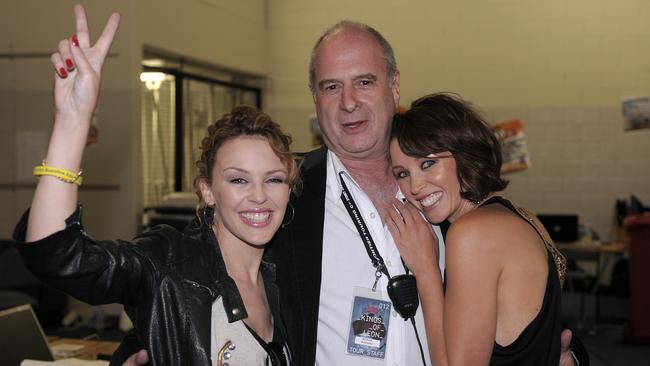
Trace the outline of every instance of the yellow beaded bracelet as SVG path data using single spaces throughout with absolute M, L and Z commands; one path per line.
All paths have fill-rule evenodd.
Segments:
M 38 177 L 43 176 L 51 176 L 55 177 L 64 182 L 69 183 L 73 183 L 79 186 L 81 186 L 83 180 L 82 175 L 83 171 L 81 170 L 77 173 L 64 169 L 49 166 L 45 165 L 45 161 L 43 161 L 42 165 L 36 166 L 33 171 L 33 175 Z

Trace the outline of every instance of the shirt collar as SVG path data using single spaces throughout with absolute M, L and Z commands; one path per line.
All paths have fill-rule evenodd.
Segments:
M 339 173 L 343 173 L 343 175 L 347 185 L 353 184 L 357 189 L 362 191 L 361 187 L 357 183 L 335 153 L 328 149 L 327 156 L 327 190 L 332 192 L 337 197 L 341 195 L 342 189 L 341 183 L 339 177 Z
M 339 173 L 342 172 L 346 178 L 346 182 L 347 184 L 351 183 L 356 186 L 359 190 L 364 191 L 357 183 L 343 164 L 335 153 L 328 149 L 327 154 L 327 189 L 335 194 L 337 197 L 341 195 L 342 189 L 339 177 Z M 396 193 L 395 198 L 401 201 L 405 201 L 405 197 L 398 185 L 398 189 Z

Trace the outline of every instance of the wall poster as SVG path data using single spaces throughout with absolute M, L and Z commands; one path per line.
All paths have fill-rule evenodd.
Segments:
M 497 124 L 493 126 L 494 133 L 501 144 L 502 150 L 502 160 L 501 174 L 506 174 L 527 169 L 531 164 L 530 156 L 524 134 L 522 121 L 518 120 L 513 120 Z
M 640 129 L 646 129 L 650 128 L 650 97 L 646 96 L 640 97 L 626 97 L 622 98 L 622 111 L 624 119 L 624 130 L 628 131 Z

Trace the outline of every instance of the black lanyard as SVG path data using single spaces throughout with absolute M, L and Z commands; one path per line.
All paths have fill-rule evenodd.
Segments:
M 383 272 L 389 280 L 388 282 L 387 291 L 395 310 L 405 319 L 410 319 L 413 326 L 424 366 L 426 362 L 422 345 L 417 330 L 414 318 L 419 304 L 416 281 L 414 276 L 409 274 L 409 270 L 402 258 L 402 261 L 406 274 L 396 276 L 392 278 L 389 274 L 383 259 L 379 253 L 370 233 L 352 196 L 344 181 L 343 172 L 338 172 L 342 187 L 341 199 L 344 205 L 357 229 L 372 263 L 376 270 L 375 275 L 375 280 L 372 290 L 374 292 Z
M 361 213 L 353 199 L 351 194 L 344 181 L 343 172 L 338 172 L 342 187 L 341 199 L 356 228 L 363 242 L 368 255 L 372 263 L 376 270 L 375 276 L 376 280 L 373 288 L 373 292 L 376 288 L 377 282 L 383 272 L 389 279 L 391 278 L 389 274 L 383 258 L 381 257 L 368 228 L 363 219 Z

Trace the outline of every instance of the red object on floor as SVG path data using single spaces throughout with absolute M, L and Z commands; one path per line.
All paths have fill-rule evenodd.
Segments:
M 626 341 L 646 343 L 650 343 L 650 212 L 646 212 L 642 214 L 629 215 L 625 219 L 624 224 L 629 236 L 629 253 L 630 307 L 629 322 L 625 337 Z

